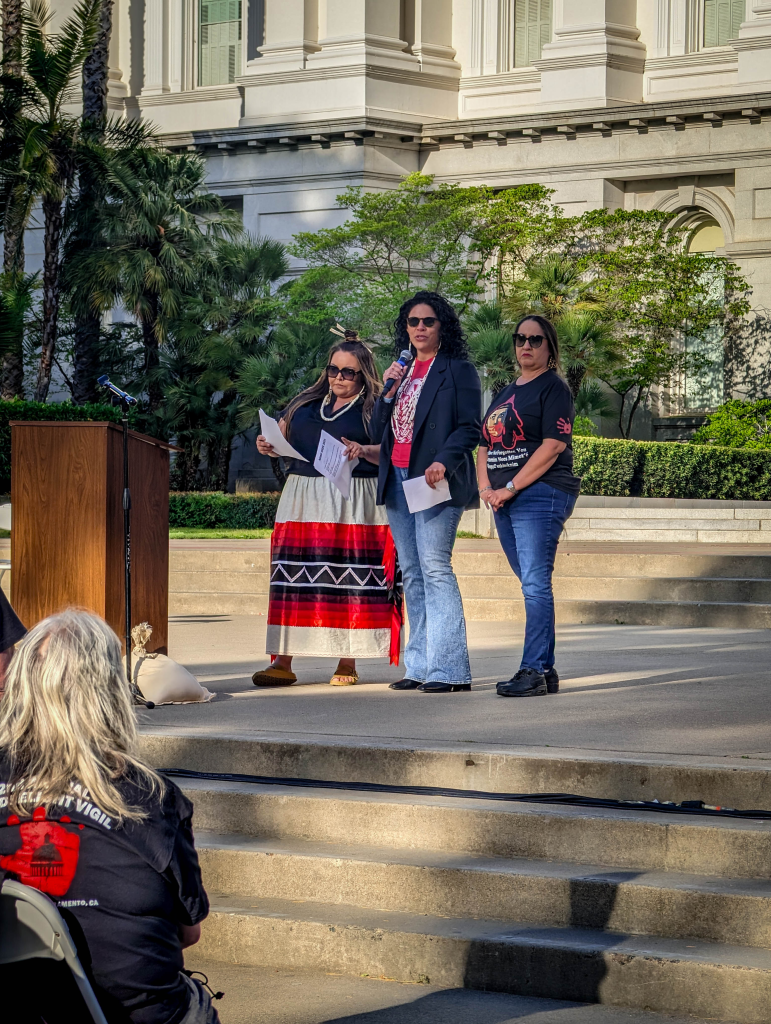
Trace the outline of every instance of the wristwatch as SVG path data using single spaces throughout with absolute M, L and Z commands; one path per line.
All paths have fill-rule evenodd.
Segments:
M 508 491 L 515 497 L 519 492 L 516 488 L 512 479 L 505 486 Z

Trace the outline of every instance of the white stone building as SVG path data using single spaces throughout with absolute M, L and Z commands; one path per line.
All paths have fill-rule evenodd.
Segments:
M 754 306 L 771 309 L 771 0 L 143 0 L 116 0 L 110 87 L 110 108 L 154 121 L 170 146 L 205 153 L 211 187 L 240 207 L 248 230 L 289 241 L 295 232 L 338 223 L 345 217 L 334 198 L 347 184 L 391 189 L 405 173 L 419 169 L 442 180 L 502 187 L 537 181 L 555 189 L 555 199 L 571 214 L 595 207 L 678 211 L 697 229 L 693 245 L 737 260 L 752 283 Z M 659 400 L 658 416 L 695 413 L 685 381 Z

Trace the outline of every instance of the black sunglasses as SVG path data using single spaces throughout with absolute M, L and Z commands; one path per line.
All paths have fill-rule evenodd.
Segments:
M 418 327 L 421 322 L 428 328 L 432 328 L 436 323 L 440 322 L 438 317 L 408 317 L 406 322 L 412 328 Z
M 345 381 L 353 381 L 356 377 L 356 376 L 361 374 L 361 371 L 353 369 L 349 367 L 340 368 L 332 364 L 329 364 L 326 369 L 327 376 L 330 378 L 336 378 L 339 374 Z
M 520 333 L 518 333 L 513 336 L 515 345 L 518 348 L 523 348 L 526 342 L 529 342 L 532 349 L 536 349 L 540 348 L 545 339 L 542 335 L 527 336 Z

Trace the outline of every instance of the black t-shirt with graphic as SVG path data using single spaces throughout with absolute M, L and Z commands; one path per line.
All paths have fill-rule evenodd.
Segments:
M 192 804 L 171 781 L 161 799 L 149 799 L 146 791 L 127 779 L 120 788 L 128 803 L 146 808 L 146 820 L 119 825 L 93 805 L 86 790 L 76 784 L 61 802 L 47 809 L 36 804 L 34 791 L 25 802 L 25 816 L 9 815 L 7 793 L 8 767 L 0 754 L 0 867 L 23 883 L 46 893 L 66 916 L 73 915 L 88 945 L 92 976 L 98 988 L 122 1004 L 134 1024 L 176 1024 L 187 1012 L 190 989 L 181 974 L 184 960 L 177 926 L 197 924 L 207 916 L 209 905 L 203 885 L 191 828 Z
M 548 370 L 525 384 L 512 383 L 498 393 L 485 415 L 483 423 L 483 435 L 488 448 L 487 467 L 491 486 L 497 489 L 506 487 L 546 438 L 565 442 L 566 447 L 540 479 L 554 488 L 578 496 L 581 480 L 573 474 L 572 429 L 575 413 L 571 392 L 565 382 L 555 371 Z

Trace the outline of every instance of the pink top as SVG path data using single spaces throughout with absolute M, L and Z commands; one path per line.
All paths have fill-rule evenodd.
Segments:
M 434 358 L 427 360 L 414 362 L 408 377 L 400 388 L 394 404 L 392 423 L 394 438 L 394 445 L 391 460 L 393 465 L 400 468 L 409 468 L 415 413 L 419 397 Z

